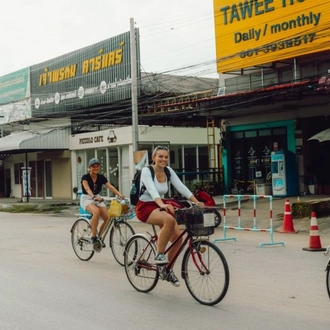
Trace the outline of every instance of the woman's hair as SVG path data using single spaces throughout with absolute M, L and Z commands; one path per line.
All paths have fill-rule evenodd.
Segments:
M 153 151 L 152 156 L 154 157 L 156 154 L 158 150 L 164 150 L 169 151 L 169 148 L 167 146 L 163 146 L 159 145 L 161 146 L 156 146 Z

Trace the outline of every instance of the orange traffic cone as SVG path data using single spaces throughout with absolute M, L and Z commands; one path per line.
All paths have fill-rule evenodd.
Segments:
M 285 202 L 284 216 L 282 228 L 279 232 L 282 233 L 296 233 L 299 231 L 295 231 L 292 217 L 290 203 L 288 198 Z
M 312 212 L 311 215 L 310 235 L 309 247 L 303 248 L 303 250 L 308 251 L 325 251 L 326 249 L 327 248 L 322 248 L 319 234 L 317 221 L 316 217 L 315 212 Z

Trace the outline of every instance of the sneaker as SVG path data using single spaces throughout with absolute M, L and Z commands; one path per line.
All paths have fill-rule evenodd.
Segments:
M 158 253 L 154 259 L 154 263 L 157 264 L 166 264 L 168 263 L 167 256 L 162 253 Z
M 167 279 L 168 283 L 169 281 L 173 286 L 178 287 L 180 286 L 180 283 L 178 279 L 174 273 L 175 272 L 171 269 L 168 275 Z
M 92 238 L 93 250 L 96 252 L 100 252 L 102 248 L 102 244 L 99 239 L 98 237 L 92 237 L 91 240 Z

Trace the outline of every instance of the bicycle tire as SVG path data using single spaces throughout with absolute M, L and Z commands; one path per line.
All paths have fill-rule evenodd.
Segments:
M 73 249 L 76 255 L 80 260 L 84 261 L 88 261 L 93 257 L 94 253 L 93 247 L 90 240 L 91 228 L 89 221 L 84 218 L 80 218 L 76 220 L 71 229 L 71 241 Z
M 126 245 L 125 251 L 124 264 L 126 274 L 128 279 L 130 283 L 137 291 L 147 293 L 154 289 L 158 282 L 159 278 L 159 273 L 156 265 L 152 264 L 153 261 L 156 254 L 156 250 L 155 246 L 145 235 L 141 234 L 136 234 L 130 238 Z
M 198 266 L 205 270 L 201 273 L 196 266 L 189 247 L 186 249 L 182 262 L 182 276 L 190 293 L 195 300 L 204 305 L 212 306 L 220 302 L 225 296 L 228 290 L 229 284 L 229 268 L 226 260 L 223 254 L 215 244 L 205 240 L 203 241 L 199 241 L 193 242 L 193 251 L 196 262 Z M 201 260 L 206 265 L 207 271 L 202 265 Z
M 221 223 L 222 217 L 221 219 L 221 214 L 216 210 L 214 210 L 215 216 L 215 227 L 218 227 Z
M 122 266 L 124 266 L 124 256 L 125 248 L 126 244 L 130 237 L 132 237 L 135 233 L 131 225 L 126 222 L 127 221 L 121 220 L 114 220 L 114 224 L 111 229 L 109 237 L 109 245 L 111 249 L 113 255 L 116 261 Z
M 327 292 L 330 299 L 330 259 L 329 259 L 326 269 L 326 282 Z

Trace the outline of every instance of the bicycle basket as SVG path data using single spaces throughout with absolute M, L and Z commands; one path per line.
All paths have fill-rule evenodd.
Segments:
M 210 222 L 210 220 L 213 215 L 213 210 L 208 210 L 206 211 L 196 206 L 187 209 L 177 210 L 177 220 L 179 224 L 185 224 L 187 228 L 188 234 L 191 236 L 208 236 L 214 234 L 214 223 Z M 214 216 L 213 219 L 214 221 Z M 179 222 L 178 220 L 179 217 Z
M 112 218 L 113 217 L 118 217 L 120 216 L 122 212 L 122 208 L 121 204 L 117 201 L 116 200 L 112 200 L 110 206 L 109 210 L 108 211 L 108 216 Z

